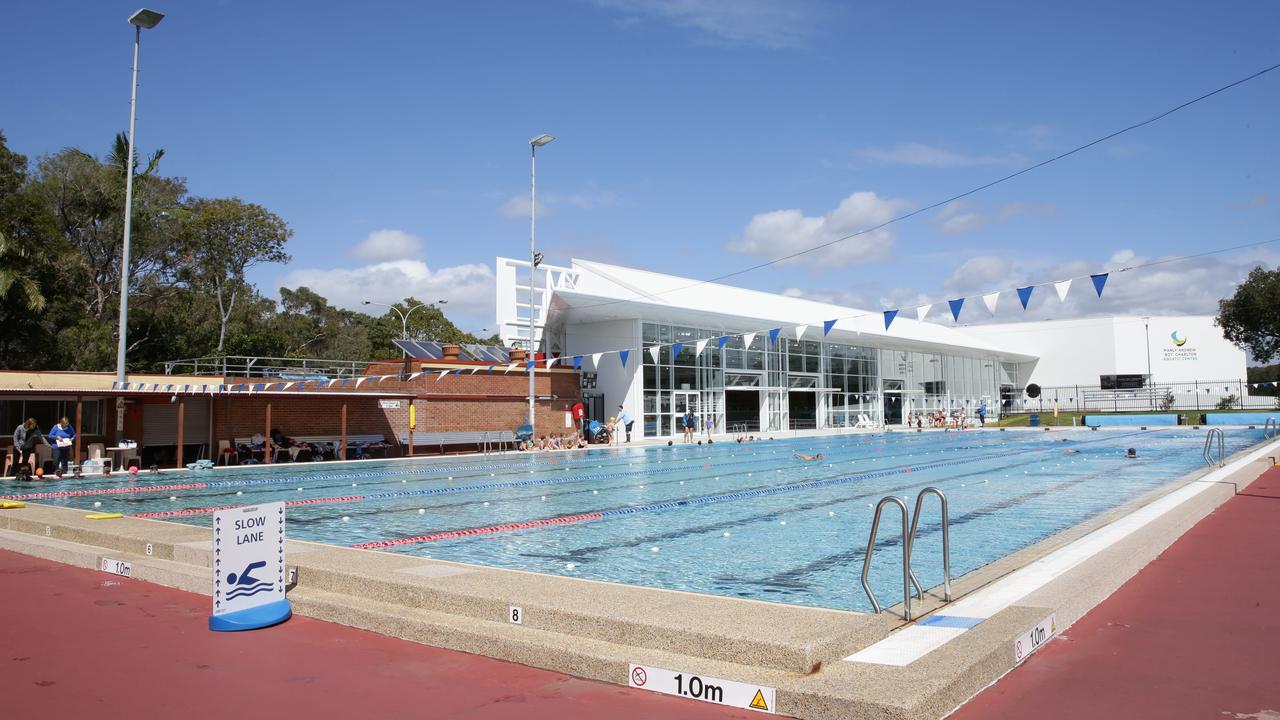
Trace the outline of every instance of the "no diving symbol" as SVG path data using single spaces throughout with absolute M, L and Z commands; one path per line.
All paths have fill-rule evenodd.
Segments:
M 647 674 L 643 667 L 635 667 L 632 672 L 632 681 L 637 687 L 644 686 L 647 681 Z

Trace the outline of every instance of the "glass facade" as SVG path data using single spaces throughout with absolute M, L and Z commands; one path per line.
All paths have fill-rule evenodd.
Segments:
M 899 425 L 916 413 L 962 411 L 971 416 L 985 402 L 990 417 L 998 416 L 1009 388 L 1020 388 L 1017 364 L 1000 362 L 997 358 L 875 348 L 815 340 L 780 337 L 772 344 L 767 333 L 757 333 L 747 346 L 742 336 L 731 336 L 721 349 L 719 338 L 739 330 L 688 327 L 646 322 L 642 329 L 643 434 L 648 438 L 682 434 L 686 410 L 694 413 L 701 433 L 709 417 L 715 432 L 764 432 L 794 429 L 852 427 L 864 416 L 870 421 Z M 703 353 L 696 354 L 696 343 L 707 340 Z M 673 343 L 681 343 L 678 355 L 671 354 Z

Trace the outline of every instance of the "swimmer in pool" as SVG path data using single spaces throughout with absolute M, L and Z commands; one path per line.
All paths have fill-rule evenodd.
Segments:
M 1127 459 L 1136 459 L 1138 456 L 1135 448 L 1128 448 L 1124 457 Z
M 813 455 L 808 455 L 797 452 L 793 456 L 797 459 L 808 462 L 811 461 L 821 461 L 824 459 L 824 455 L 820 453 Z

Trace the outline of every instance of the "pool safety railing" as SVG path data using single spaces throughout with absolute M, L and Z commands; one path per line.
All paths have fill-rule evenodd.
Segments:
M 1203 451 L 1203 457 L 1207 465 L 1221 467 L 1225 465 L 1224 439 L 1224 431 L 1220 428 L 1210 428 L 1206 436 Z M 1213 456 L 1214 442 L 1215 437 L 1217 441 L 1217 456 L 1216 461 Z
M 1272 439 L 1278 434 L 1280 434 L 1280 425 L 1275 417 L 1268 417 L 1264 424 L 1263 431 L 1264 439 Z
M 940 502 L 944 600 L 948 602 L 952 601 L 949 549 L 949 526 L 948 503 L 946 496 L 940 489 L 930 486 L 921 490 L 916 499 L 909 535 L 909 540 L 913 550 L 915 544 L 922 507 L 926 495 L 932 494 L 937 496 Z M 910 578 L 919 599 L 923 600 L 923 589 L 918 579 L 910 566 L 908 557 L 908 567 L 910 571 Z
M 903 620 L 911 621 L 911 572 L 910 568 L 911 534 L 908 525 L 908 509 L 904 501 L 894 496 L 888 496 L 881 499 L 876 506 L 861 575 L 861 584 L 876 613 L 883 611 L 870 586 L 869 576 L 881 515 L 886 505 L 891 503 L 896 505 L 901 509 L 902 525 L 903 569 Z

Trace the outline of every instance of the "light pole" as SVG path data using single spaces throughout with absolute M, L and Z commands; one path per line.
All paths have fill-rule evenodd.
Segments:
M 143 8 L 137 11 L 127 21 L 135 27 L 135 41 L 133 58 L 131 99 L 127 157 L 125 158 L 126 192 L 123 233 L 123 238 L 117 360 L 117 382 L 123 384 L 126 379 L 126 361 L 128 302 L 128 287 L 130 260 L 130 246 L 132 203 L 133 167 L 139 50 L 141 29 L 146 28 L 154 28 L 165 16 L 161 13 Z M 123 429 L 118 427 L 117 432 Z
M 402 312 L 397 306 L 365 300 L 361 304 L 366 306 L 373 305 L 388 308 L 397 314 L 402 320 L 402 340 L 407 340 L 407 321 L 412 312 L 424 307 L 432 307 L 435 305 L 426 303 L 418 304 L 411 308 L 406 312 Z M 407 359 L 408 353 L 406 349 L 402 347 L 402 351 Z M 448 300 L 439 300 L 439 304 L 445 304 Z
M 547 134 L 542 134 L 529 141 L 531 152 L 531 223 L 530 246 L 529 317 L 528 379 L 529 383 L 528 423 L 532 433 L 535 426 L 535 380 L 536 358 L 534 288 L 537 266 L 541 263 L 536 248 L 536 148 L 553 142 L 554 137 Z

